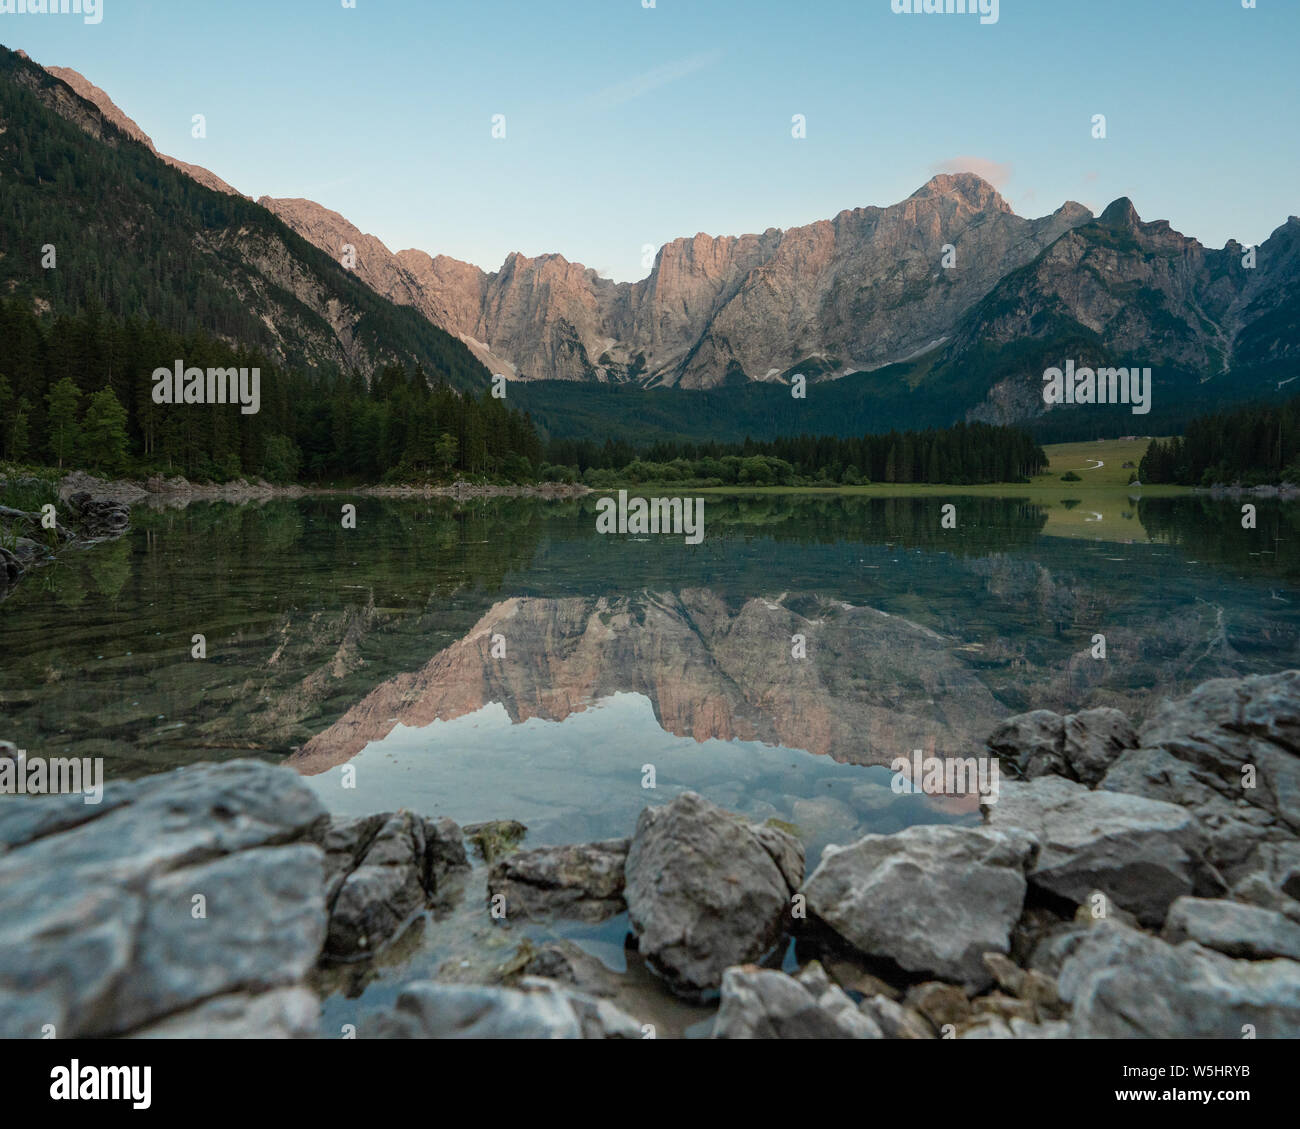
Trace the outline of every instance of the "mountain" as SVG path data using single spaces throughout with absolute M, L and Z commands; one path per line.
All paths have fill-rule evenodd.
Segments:
M 514 363 L 459 327 L 474 326 L 474 318 L 464 307 L 472 294 L 476 310 L 482 274 L 476 267 L 441 256 L 434 259 L 420 252 L 404 252 L 402 256 L 393 256 L 376 237 L 362 233 L 342 216 L 308 200 L 281 199 L 270 210 L 311 244 L 342 262 L 348 247 L 355 249 L 357 277 L 377 293 L 401 306 L 412 307 L 432 323 L 459 338 L 481 363 L 493 371 L 516 376 Z M 265 196 L 257 202 L 264 207 L 272 202 Z
M 1255 250 L 1253 267 L 1239 242 L 1214 250 L 1158 221 L 1143 222 L 1129 199 L 1117 200 L 1099 218 L 1072 201 L 1040 220 L 1019 218 L 990 184 L 969 173 L 937 176 L 906 200 L 887 208 L 859 208 L 805 227 L 730 238 L 699 235 L 663 246 L 647 279 L 618 285 L 558 255 L 510 257 L 493 275 L 453 259 L 407 249 L 396 254 L 337 215 L 307 200 L 260 200 L 307 239 L 328 250 L 354 245 L 358 276 L 397 303 L 411 305 L 462 339 L 491 370 L 530 382 L 517 396 L 554 436 L 614 433 L 648 438 L 769 436 L 797 429 L 840 432 L 910 426 L 945 426 L 959 419 L 1030 424 L 1046 438 L 1180 429 L 1191 416 L 1233 400 L 1272 395 L 1292 376 L 1300 345 L 1300 221 L 1293 216 Z M 1048 409 L 1042 398 L 1042 372 L 1071 359 L 1079 364 L 1151 367 L 1154 413 L 1135 425 L 1129 406 Z M 787 384 L 796 371 L 819 383 L 818 402 L 792 412 Z M 627 384 L 721 394 L 677 401 L 612 391 Z M 572 382 L 609 392 L 578 392 Z
M 167 330 L 189 334 L 201 331 L 232 346 L 257 350 L 273 361 L 307 371 L 352 370 L 367 376 L 385 364 L 399 362 L 458 388 L 484 389 L 489 375 L 464 346 L 414 310 L 380 296 L 265 210 L 203 170 L 162 159 L 132 121 L 79 75 L 74 81 L 96 101 L 19 54 L 0 47 L 0 247 L 0 295 L 27 298 L 34 309 L 62 314 L 97 308 L 117 318 L 155 319 Z M 51 245 L 57 257 L 53 269 L 41 265 Z
M 1244 266 L 1247 249 L 1234 241 L 1216 251 L 1172 229 L 1166 221 L 1143 222 L 1127 197 L 1112 203 L 1096 220 L 1073 228 L 1026 267 L 1007 276 L 965 316 L 951 346 L 934 361 L 939 379 L 956 367 L 984 374 L 984 401 L 970 416 L 995 423 L 1042 415 L 1042 369 L 1073 358 L 1078 364 L 1152 367 L 1156 395 L 1165 409 L 1176 402 L 1202 403 L 1276 391 L 1277 381 L 1293 374 L 1300 347 L 1300 219 L 1292 217 L 1255 250 L 1255 267 Z
M 1092 218 L 1084 207 L 1069 202 L 1051 216 L 1029 221 L 1017 216 L 991 186 L 972 174 L 937 176 L 902 204 L 847 210 L 830 221 L 755 236 L 679 238 L 661 248 L 647 279 L 618 285 L 559 255 L 511 255 L 493 275 L 452 259 L 409 250 L 393 255 L 376 237 L 364 235 L 338 215 L 306 200 L 258 200 L 307 239 L 336 255 L 346 243 L 356 247 L 357 275 L 394 302 L 414 305 L 514 378 L 637 382 L 644 385 L 707 389 L 740 380 L 773 380 L 799 370 L 810 376 L 834 377 L 905 360 L 942 342 L 958 318 L 1010 272 L 1026 264 L 1069 229 Z M 945 244 L 956 248 L 957 269 L 941 269 Z
M 386 359 L 405 359 L 461 388 L 483 386 L 489 369 L 512 378 L 511 402 L 528 409 L 549 437 L 734 439 L 806 432 L 847 434 L 911 427 L 944 427 L 962 419 L 1029 424 L 1041 440 L 1178 431 L 1192 416 L 1236 400 L 1272 396 L 1293 376 L 1300 347 L 1300 221 L 1293 216 L 1255 250 L 1253 267 L 1238 242 L 1213 250 L 1159 222 L 1144 222 L 1129 199 L 1118 200 L 1097 217 L 1073 201 L 1038 219 L 1019 218 L 991 185 L 971 173 L 938 175 L 900 204 L 852 209 L 803 227 L 730 237 L 698 235 L 664 244 L 645 280 L 617 284 L 559 255 L 510 255 L 497 272 L 419 250 L 392 251 L 338 214 L 306 199 L 242 198 L 212 173 L 164 157 L 104 92 L 73 71 L 39 68 L 6 52 L 0 68 L 8 100 L 24 91 L 87 136 L 67 151 L 48 152 L 39 169 L 14 130 L 0 136 L 0 153 L 21 175 L 0 180 L 0 194 L 17 194 L 3 214 L 10 246 L 40 246 L 61 233 L 73 245 L 86 230 L 121 243 L 125 259 L 97 262 L 92 273 L 41 272 L 32 257 L 0 257 L 0 283 L 59 309 L 93 298 L 109 306 L 129 273 L 119 310 L 150 313 L 183 330 L 200 327 L 300 364 L 372 370 Z M 1153 369 L 1152 411 L 1135 419 L 1128 407 L 1045 406 L 1042 372 L 1067 362 Z M 81 184 L 74 170 L 108 160 L 91 139 L 113 154 L 114 177 Z M 787 384 L 802 372 L 816 391 L 793 401 Z

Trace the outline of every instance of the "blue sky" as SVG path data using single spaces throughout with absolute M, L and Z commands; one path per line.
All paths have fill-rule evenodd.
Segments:
M 654 0 L 457 0 L 357 0 L 353 10 L 336 0 L 104 0 L 103 21 L 91 27 L 74 15 L 0 15 L 0 41 L 44 63 L 72 66 L 109 93 L 165 153 L 206 166 L 247 194 L 311 197 L 398 249 L 416 247 L 497 269 L 508 252 L 558 252 L 620 281 L 643 277 L 642 246 L 696 233 L 735 234 L 807 223 L 852 207 L 893 204 L 951 163 L 988 173 L 1018 213 L 1036 217 L 1072 198 L 1098 211 L 1116 197 L 1130 195 L 1144 219 L 1162 218 L 1210 245 L 1259 242 L 1299 209 L 1300 1 L 1262 0 L 1250 11 L 1237 0 L 1001 0 L 995 25 L 968 15 L 895 15 L 888 0 Z M 1107 139 L 1091 138 L 1092 115 L 1107 115 Z M 194 113 L 206 114 L 208 137 L 190 137 Z M 792 115 L 806 115 L 807 138 L 791 138 Z M 506 138 L 491 138 L 493 114 L 505 114 Z

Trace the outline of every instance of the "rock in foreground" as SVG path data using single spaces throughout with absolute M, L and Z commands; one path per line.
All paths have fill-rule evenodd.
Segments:
M 1060 987 L 1062 998 L 1073 1005 L 1070 1035 L 1085 1038 L 1197 1038 L 1238 1039 L 1247 1034 L 1260 1038 L 1300 1038 L 1300 963 L 1290 960 L 1238 961 L 1189 942 L 1176 946 L 1113 921 L 1093 927 L 1062 968 Z
M 643 956 L 680 994 L 693 995 L 719 987 L 726 968 L 756 960 L 775 943 L 804 871 L 804 850 L 799 840 L 775 827 L 753 824 L 706 801 L 696 793 L 685 792 L 667 805 L 642 811 L 627 858 L 625 894 L 630 920 Z
M 265 991 L 299 987 L 318 960 L 326 930 L 322 850 L 311 840 L 328 819 L 313 793 L 291 772 L 252 760 L 196 767 L 106 788 L 101 805 L 83 805 L 80 796 L 9 798 L 0 807 L 0 840 L 9 849 L 0 858 L 0 1034 L 38 1038 L 49 1024 L 59 1038 L 125 1034 L 167 1018 L 179 1023 L 188 1010 L 227 996 L 226 1019 Z
M 981 957 L 987 952 L 1009 952 L 1011 932 L 1021 914 L 1027 887 L 1025 872 L 1035 854 L 1036 842 L 1025 833 L 968 827 L 916 826 L 893 835 L 870 835 L 847 847 L 828 850 L 804 888 L 809 912 L 866 956 L 890 958 L 904 970 L 934 975 L 977 987 L 988 986 L 993 978 Z
M 751 965 L 729 968 L 723 976 L 720 1005 L 712 1032 L 713 1038 L 734 1039 L 845 1039 L 881 1039 L 884 1035 L 873 1019 L 859 1010 L 843 991 L 830 983 L 820 966 L 814 962 L 797 977 Z
M 330 917 L 326 948 L 327 955 L 344 959 L 368 954 L 399 933 L 411 916 L 440 894 L 444 885 L 455 872 L 469 869 L 460 829 L 452 820 L 429 821 L 406 811 L 344 821 L 331 826 L 324 839 L 328 872 L 326 894 Z
M 1172 901 L 1197 890 L 1203 869 L 1204 837 L 1192 813 L 1174 804 L 1114 792 L 1094 791 L 1066 779 L 1048 776 L 1026 783 L 1003 784 L 998 801 L 983 808 L 987 826 L 1000 829 L 1020 829 L 1033 835 L 1041 846 L 1029 873 L 1030 884 L 1080 905 L 1097 889 L 1147 925 L 1160 926 Z

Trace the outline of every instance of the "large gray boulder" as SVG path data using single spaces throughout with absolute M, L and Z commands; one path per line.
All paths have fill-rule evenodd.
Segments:
M 1300 961 L 1300 925 L 1276 911 L 1226 900 L 1183 897 L 1171 905 L 1162 934 L 1165 940 L 1175 944 L 1188 940 L 1233 957 L 1248 959 L 1266 959 L 1280 957 Z
M 1102 779 L 1113 763 L 1126 750 L 1136 747 L 1138 738 L 1129 720 L 1121 711 L 1111 708 L 1096 708 L 1065 716 L 1064 722 L 1063 754 L 1075 777 L 1083 783 L 1092 786 Z
M 1025 875 L 1037 848 L 1032 837 L 1020 831 L 948 826 L 916 826 L 892 835 L 870 835 L 847 847 L 826 849 L 820 864 L 804 886 L 809 912 L 867 956 L 889 958 L 908 971 L 929 974 L 983 988 L 993 980 L 981 957 L 987 952 L 1009 952 L 1011 932 L 1022 911 L 1027 885 Z
M 1140 748 L 1127 753 L 1114 764 L 1100 783 L 1097 790 L 1135 795 L 1176 804 L 1193 813 L 1206 835 L 1206 858 L 1227 881 L 1234 884 L 1254 869 L 1250 861 L 1260 847 L 1283 836 L 1290 838 L 1292 833 L 1279 825 L 1274 815 L 1243 798 L 1238 784 L 1181 759 L 1164 748 Z
M 723 976 L 719 1008 L 712 1032 L 713 1039 L 880 1039 L 884 1036 L 873 1018 L 859 1010 L 842 990 L 830 982 L 816 962 L 797 977 L 752 965 L 728 968 Z
M 1194 816 L 1182 807 L 1137 796 L 1089 789 L 1081 784 L 1051 776 L 1024 783 L 1004 783 L 997 803 L 982 806 L 987 826 L 998 829 L 1020 829 L 1034 835 L 1041 847 L 1029 873 L 1030 884 L 1080 905 L 1095 891 L 1100 891 L 1145 924 L 1159 926 L 1174 899 L 1197 892 L 1204 868 L 1204 836 Z
M 1013 716 L 1000 723 L 987 738 L 986 743 L 990 750 L 1012 766 L 1023 778 L 1032 779 L 1047 775 L 1069 775 L 1069 767 L 1063 755 L 1064 718 L 1056 712 L 1042 709 Z
M 1300 963 L 1288 960 L 1239 961 L 1189 942 L 1177 946 L 1114 921 L 1091 927 L 1063 966 L 1059 983 L 1062 998 L 1072 1005 L 1070 1036 L 1090 1038 L 1201 1038 L 1238 1039 L 1248 1032 L 1259 1038 L 1300 1038 Z
M 0 1036 L 38 1038 L 49 1025 L 60 1038 L 126 1034 L 225 996 L 226 1017 L 265 992 L 300 987 L 318 960 L 325 934 L 324 855 L 314 841 L 327 818 L 317 799 L 295 773 L 253 760 L 193 767 L 105 789 L 103 804 L 86 806 L 79 797 L 12 797 L 0 807 L 0 836 L 7 850 L 0 857 Z
M 631 925 L 644 958 L 680 994 L 695 995 L 720 986 L 725 969 L 757 959 L 776 942 L 804 871 L 803 846 L 796 838 L 774 827 L 753 824 L 706 801 L 694 792 L 685 792 L 663 807 L 643 810 L 627 857 L 625 897 Z
M 198 1001 L 238 991 L 257 992 L 301 983 L 316 964 L 322 946 L 325 916 L 321 894 L 322 862 L 320 849 L 310 843 L 248 850 L 158 876 L 147 885 L 129 971 L 114 993 L 113 1026 L 130 1029 L 162 1015 L 172 1014 Z M 204 917 L 194 917 L 193 900 L 197 896 L 204 898 Z
M 417 981 L 404 986 L 393 1007 L 362 1024 L 359 1033 L 364 1037 L 392 1038 L 519 1039 L 643 1038 L 642 1026 L 610 1003 L 568 989 L 549 981 L 525 976 L 517 989 Z

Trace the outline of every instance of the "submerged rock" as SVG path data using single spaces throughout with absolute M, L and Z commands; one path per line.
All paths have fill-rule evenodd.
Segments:
M 129 525 L 129 507 L 117 507 L 104 502 L 105 511 L 112 510 L 112 516 L 102 520 L 113 528 L 107 531 L 98 529 L 94 516 L 84 523 L 80 535 L 56 519 L 48 529 L 44 514 L 0 505 L 0 543 L 0 559 L 0 599 L 4 598 L 30 568 L 53 561 L 59 549 L 78 542 L 88 543 L 103 536 L 119 536 Z
M 571 941 L 560 940 L 545 944 L 529 954 L 523 970 L 526 975 L 557 981 L 571 986 L 588 995 L 607 998 L 616 994 L 619 977 L 597 958 Z
M 325 953 L 339 959 L 369 955 L 397 935 L 416 912 L 441 895 L 447 879 L 456 871 L 469 868 L 459 827 L 449 818 L 434 822 L 406 812 L 377 814 L 332 825 L 323 838 L 328 869 L 326 893 L 330 919 Z
M 514 820 L 494 820 L 468 825 L 464 828 L 465 838 L 473 844 L 476 852 L 489 866 L 516 849 L 526 836 L 527 828 L 524 824 Z
M 508 855 L 493 865 L 488 878 L 489 894 L 504 896 L 506 919 L 543 918 L 553 916 L 568 917 L 594 923 L 624 911 L 624 871 L 630 843 L 626 838 L 593 843 L 539 848 Z
M 642 956 L 678 992 L 690 996 L 718 987 L 727 968 L 757 959 L 775 943 L 804 872 L 804 848 L 797 839 L 776 827 L 753 824 L 712 804 L 693 792 L 684 792 L 666 806 L 643 810 L 626 861 L 626 904 Z
M 981 958 L 985 952 L 1009 952 L 1011 932 L 1021 912 L 1027 887 L 1025 872 L 1037 850 L 1034 840 L 1023 832 L 952 826 L 916 826 L 892 835 L 869 835 L 850 846 L 828 850 L 804 888 L 810 913 L 861 952 L 871 957 L 887 957 L 908 971 L 935 975 L 982 988 L 993 981 Z
M 87 492 L 81 491 L 70 494 L 67 498 L 68 505 L 76 512 L 79 528 L 85 538 L 94 540 L 117 537 L 126 531 L 130 523 L 130 505 L 113 499 L 95 496 Z
M 550 981 L 530 977 L 522 980 L 519 989 L 445 984 L 422 980 L 405 985 L 394 1006 L 361 1026 L 362 1037 L 391 1038 L 522 1039 L 643 1038 L 642 1025 L 608 1002 L 566 989 Z

